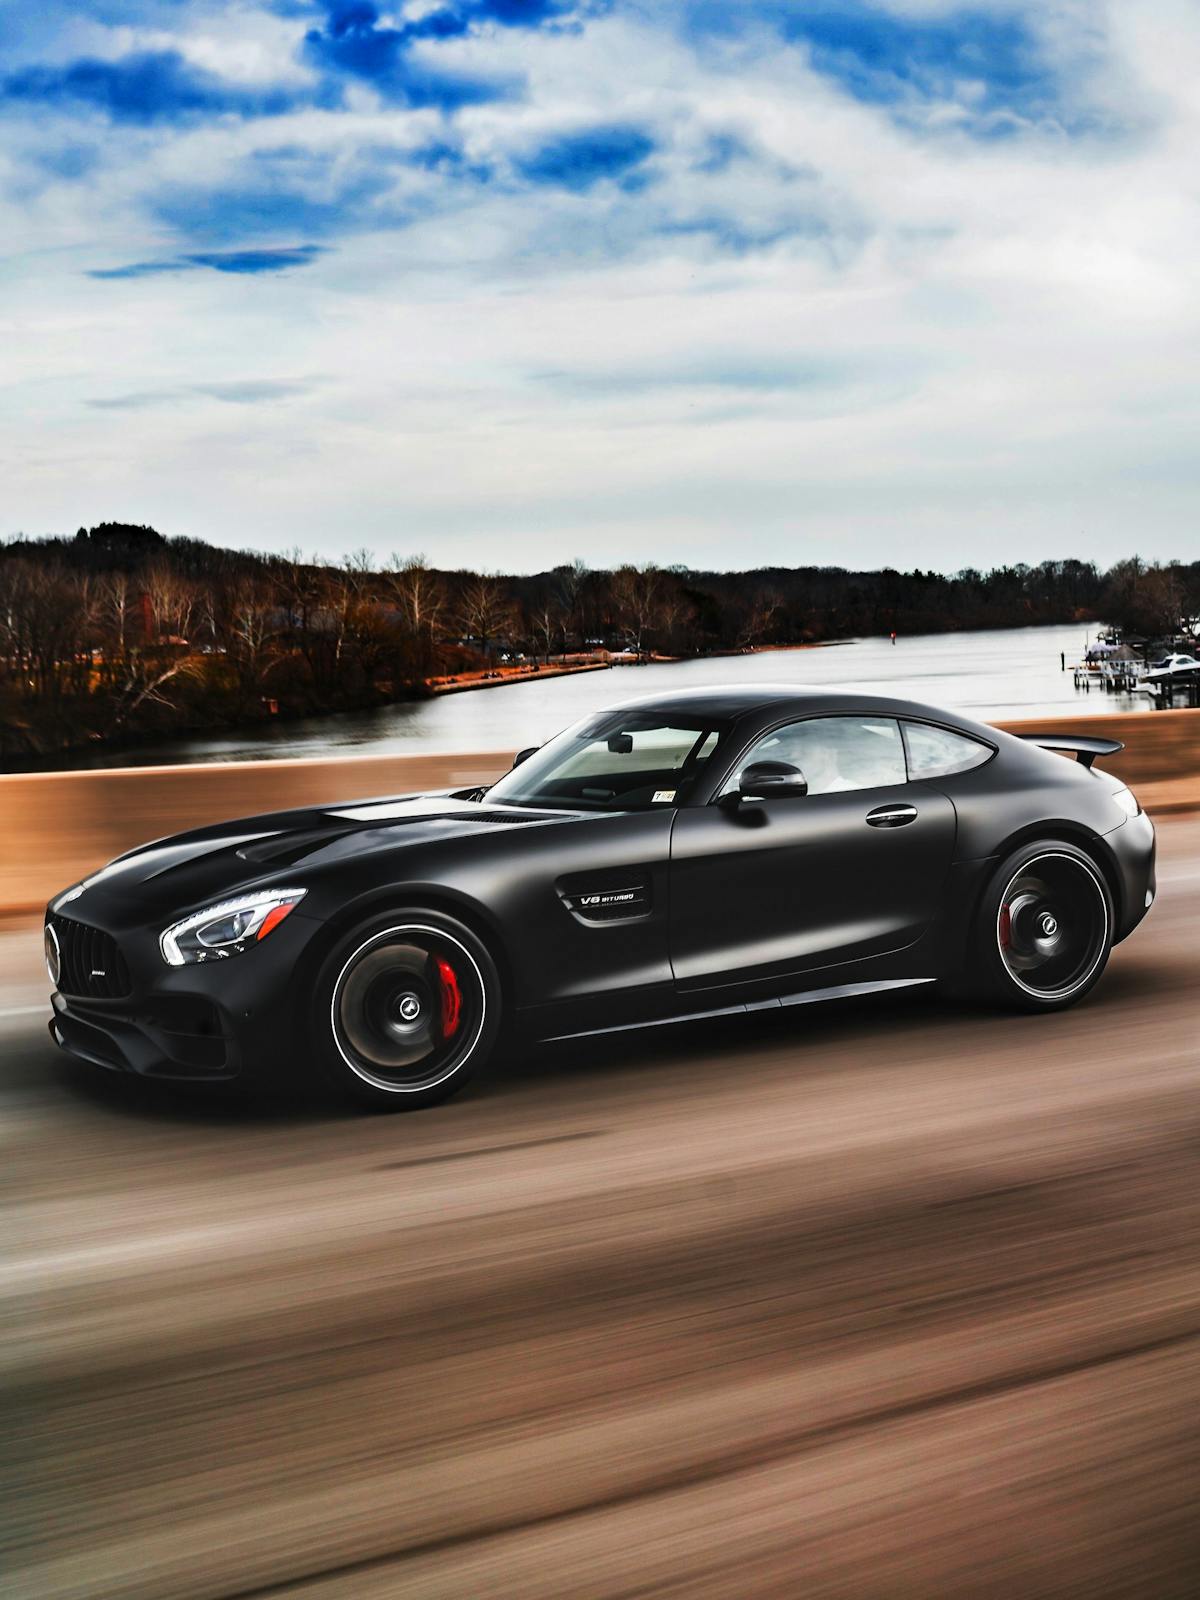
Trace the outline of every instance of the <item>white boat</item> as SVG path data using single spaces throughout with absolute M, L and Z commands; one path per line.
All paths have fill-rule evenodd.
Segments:
M 1173 653 L 1151 664 L 1148 670 L 1138 680 L 1137 689 L 1156 695 L 1160 693 L 1164 684 L 1188 679 L 1195 674 L 1200 674 L 1200 660 L 1195 656 L 1182 653 Z

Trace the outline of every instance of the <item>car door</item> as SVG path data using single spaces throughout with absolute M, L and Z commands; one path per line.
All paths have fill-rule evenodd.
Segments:
M 900 950 L 916 941 L 934 918 L 954 849 L 955 815 L 951 800 L 928 784 L 908 782 L 900 729 L 895 719 L 863 715 L 802 718 L 768 731 L 739 757 L 712 803 L 677 812 L 671 841 L 669 940 L 675 984 L 682 991 L 758 980 L 777 980 Z M 805 774 L 809 793 L 759 801 L 733 801 L 743 767 L 767 760 L 788 763 Z
M 517 815 L 540 814 L 542 826 L 505 828 L 502 848 L 478 844 L 479 860 L 451 878 L 442 867 L 440 881 L 490 909 L 503 933 L 515 1004 L 538 1029 L 563 1031 L 615 1026 L 662 1010 L 674 997 L 668 950 L 668 883 L 670 837 L 677 803 L 691 791 L 727 728 L 704 716 L 636 705 L 608 710 L 582 720 L 523 761 L 488 791 L 487 805 L 514 807 Z

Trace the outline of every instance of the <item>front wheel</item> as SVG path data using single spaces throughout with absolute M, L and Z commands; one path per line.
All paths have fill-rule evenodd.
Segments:
M 1034 1011 L 1058 1010 L 1075 1003 L 1091 989 L 1102 974 L 1111 949 L 1114 923 L 1112 901 L 1101 870 L 1082 850 L 1064 840 L 1031 843 L 1014 852 L 998 869 L 983 896 L 977 923 L 974 966 L 987 994 L 1012 1008 Z
M 314 1025 L 319 1061 L 329 1079 L 360 1103 L 381 1110 L 406 1110 L 434 1104 L 456 1092 L 481 1068 L 493 1048 L 500 1024 L 501 994 L 497 968 L 484 943 L 469 929 L 450 917 L 435 913 L 407 912 L 370 920 L 342 938 L 324 961 L 316 984 Z

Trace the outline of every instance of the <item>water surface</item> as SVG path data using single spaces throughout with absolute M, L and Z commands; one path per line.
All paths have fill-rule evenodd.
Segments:
M 541 742 L 572 721 L 615 700 L 694 687 L 753 682 L 853 688 L 894 694 L 957 710 L 986 721 L 1066 714 L 1083 717 L 1100 712 L 1148 710 L 1147 697 L 1075 691 L 1070 672 L 1060 670 L 1060 654 L 1070 667 L 1096 635 L 1094 624 L 901 637 L 894 646 L 887 638 L 863 638 L 823 647 L 608 669 L 550 679 L 521 681 L 378 709 L 288 722 L 231 734 L 194 738 L 127 751 L 102 750 L 66 759 L 62 765 L 96 767 L 323 756 L 355 753 L 408 754 L 511 750 Z

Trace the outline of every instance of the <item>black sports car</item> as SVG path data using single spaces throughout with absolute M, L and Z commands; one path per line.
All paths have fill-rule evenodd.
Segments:
M 364 1102 L 396 1109 L 426 1104 L 452 1093 L 491 1055 L 503 1031 L 539 1041 L 943 981 L 1028 1010 L 1055 1010 L 1081 999 L 1102 974 L 1111 947 L 1136 927 L 1155 897 L 1154 828 L 1127 787 L 1092 764 L 1121 745 L 1085 737 L 1030 742 L 927 706 L 869 695 L 753 687 L 682 694 L 614 707 L 521 754 L 491 788 L 367 800 L 263 815 L 181 834 L 130 852 L 50 903 L 44 928 L 57 1042 L 75 1055 L 117 1069 L 170 1078 L 233 1078 L 312 1062 Z

